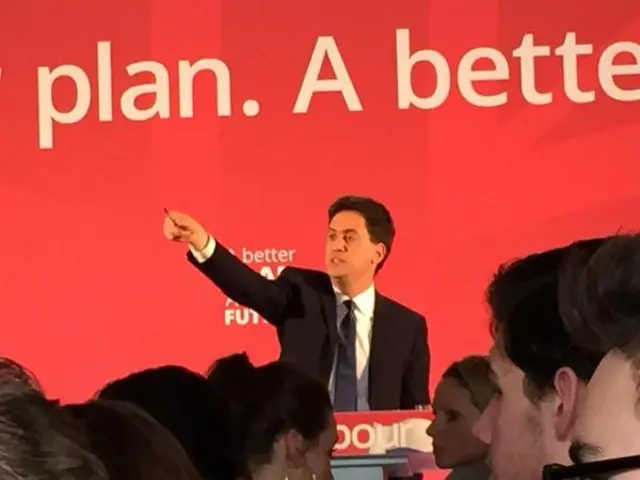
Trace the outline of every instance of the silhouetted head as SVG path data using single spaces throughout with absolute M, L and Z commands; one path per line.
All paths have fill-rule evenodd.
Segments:
M 4 384 L 4 383 L 16 381 L 24 384 L 36 391 L 42 392 L 43 391 L 39 381 L 34 374 L 25 367 L 17 362 L 7 358 L 0 358 L 0 383 Z
M 228 438 L 231 427 L 227 403 L 213 393 L 205 378 L 201 375 L 179 366 L 165 366 L 138 372 L 110 383 L 101 390 L 98 395 L 99 399 L 128 401 L 145 410 L 176 437 L 202 477 L 206 480 L 222 478 L 229 478 L 233 476 L 232 447 L 229 442 Z
M 83 428 L 93 450 L 106 467 L 110 479 L 125 480 L 201 480 L 195 468 L 175 437 L 148 414 L 131 403 L 99 400 L 83 404 L 69 405 L 63 407 Z
M 16 363 L 9 360 L 0 360 L 0 478 L 16 480 L 107 480 L 107 474 L 102 464 L 90 450 L 85 438 L 71 419 L 67 417 L 56 401 L 49 400 L 32 384 L 35 380 L 29 373 Z
M 282 477 L 301 478 L 315 474 L 318 480 L 330 479 L 330 462 L 337 434 L 330 397 L 325 386 L 286 363 L 277 362 L 254 368 L 246 356 L 238 355 L 226 362 L 220 361 L 217 365 L 224 370 L 213 369 L 210 374 L 218 388 L 231 389 L 236 392 L 233 396 L 236 426 L 239 433 L 238 454 L 239 476 L 250 478 L 261 470 L 269 470 Z
M 209 369 L 207 373 L 207 380 L 215 394 L 225 399 L 229 407 L 235 412 L 242 411 L 246 402 L 246 397 L 254 394 L 250 390 L 254 372 L 254 368 L 247 368 L 251 363 L 247 354 L 243 352 L 218 359 L 213 364 Z

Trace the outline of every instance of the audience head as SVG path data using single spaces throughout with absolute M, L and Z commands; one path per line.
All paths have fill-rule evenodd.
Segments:
M 640 408 L 638 393 L 640 378 L 640 235 L 621 235 L 608 240 L 593 256 L 575 255 L 566 270 L 561 283 L 561 311 L 568 330 L 574 340 L 584 348 L 605 355 L 588 385 L 573 433 L 572 456 L 574 461 L 580 463 L 587 461 L 640 454 Z M 639 471 L 628 472 L 630 478 L 637 478 Z
M 18 480 L 106 480 L 107 475 L 102 464 L 89 450 L 82 435 L 55 402 L 46 399 L 41 392 L 34 388 L 32 376 L 16 364 L 7 360 L 1 360 L 0 368 L 0 478 Z
M 110 383 L 99 392 L 98 397 L 105 400 L 118 400 L 131 402 L 144 410 L 174 435 L 180 443 L 202 478 L 206 480 L 233 477 L 233 467 L 231 446 L 228 439 L 230 428 L 228 409 L 226 403 L 215 395 L 203 376 L 179 366 L 164 366 L 157 368 L 140 371 Z
M 148 414 L 130 403 L 97 400 L 85 404 L 69 405 L 64 407 L 77 422 L 83 427 L 92 449 L 104 464 L 110 479 L 125 480 L 200 480 L 197 472 L 179 443 L 168 430 L 163 427 Z
M 574 343 L 565 329 L 559 312 L 558 295 L 560 271 L 568 256 L 577 250 L 591 256 L 604 241 L 599 239 L 576 242 L 568 246 L 532 255 L 500 267 L 487 291 L 487 301 L 490 308 L 494 341 L 489 357 L 498 392 L 480 417 L 473 432 L 489 445 L 490 463 L 496 480 L 524 480 L 540 478 L 542 466 L 549 463 L 566 463 L 571 429 L 574 424 L 579 397 L 602 357 L 600 353 L 587 350 Z
M 483 356 L 469 356 L 450 365 L 446 370 L 436 388 L 433 403 L 434 419 L 427 431 L 428 435 L 433 438 L 433 450 L 437 466 L 449 469 L 471 464 L 484 460 L 487 452 L 487 445 L 472 434 L 472 429 L 481 413 L 488 405 L 496 392 L 496 387 L 492 379 L 491 370 L 487 359 Z
M 214 393 L 225 400 L 229 408 L 236 412 L 242 410 L 247 396 L 253 394 L 250 390 L 250 381 L 253 377 L 254 372 L 252 368 L 246 368 L 250 361 L 246 353 L 238 353 L 216 360 L 207 372 L 207 380 Z
M 360 277 L 366 274 L 372 276 L 382 268 L 391 250 L 395 234 L 395 227 L 389 211 L 384 205 L 370 198 L 355 196 L 344 196 L 337 199 L 328 209 L 329 227 L 325 251 L 325 261 L 328 274 L 335 278 L 344 278 L 352 276 Z
M 12 360 L 5 358 L 0 358 L 0 384 L 5 384 L 8 382 L 18 382 L 31 389 L 38 392 L 42 392 L 42 387 L 34 374 L 18 363 Z
M 330 462 L 337 435 L 330 397 L 325 386 L 285 363 L 277 362 L 254 368 L 246 355 L 235 356 L 234 362 L 227 362 L 226 374 L 212 370 L 211 376 L 215 377 L 219 388 L 233 387 L 236 382 L 243 382 L 246 394 L 240 394 L 241 390 L 235 395 L 237 428 L 241 433 L 238 446 L 238 462 L 239 476 L 252 479 L 267 478 L 309 478 L 314 475 L 319 480 L 331 479 Z

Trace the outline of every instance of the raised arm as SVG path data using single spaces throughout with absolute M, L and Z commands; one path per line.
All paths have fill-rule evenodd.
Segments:
M 250 308 L 258 313 L 269 322 L 276 326 L 281 325 L 284 313 L 296 287 L 287 279 L 286 270 L 275 280 L 269 280 L 253 270 L 236 257 L 227 249 L 213 238 L 200 223 L 188 215 L 174 211 L 168 211 L 164 221 L 164 232 L 166 237 L 174 242 L 185 243 L 189 246 L 188 260 L 199 270 L 227 296 L 236 302 Z

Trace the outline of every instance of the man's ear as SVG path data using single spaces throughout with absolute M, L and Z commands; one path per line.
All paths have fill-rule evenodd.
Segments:
M 382 243 L 375 244 L 374 257 L 372 260 L 372 263 L 379 264 L 385 258 L 387 251 L 387 250 L 386 246 Z
M 554 409 L 554 427 L 556 435 L 559 440 L 565 440 L 569 438 L 576 418 L 580 396 L 584 387 L 584 383 L 580 380 L 572 369 L 568 367 L 562 367 L 556 373 L 554 377 L 554 384 L 555 394 L 557 398 Z

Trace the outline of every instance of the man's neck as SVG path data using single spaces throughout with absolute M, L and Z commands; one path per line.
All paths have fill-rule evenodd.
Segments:
M 559 441 L 545 452 L 545 464 L 549 464 L 570 465 L 573 463 L 569 457 L 568 453 L 570 445 L 570 442 L 566 441 Z
M 278 480 L 286 478 L 286 470 L 279 465 L 268 464 L 252 472 L 252 480 Z
M 373 283 L 373 279 L 369 276 L 364 276 L 357 279 L 350 278 L 348 277 L 332 278 L 332 282 L 335 288 L 343 294 L 350 298 L 354 298 L 369 289 Z

